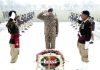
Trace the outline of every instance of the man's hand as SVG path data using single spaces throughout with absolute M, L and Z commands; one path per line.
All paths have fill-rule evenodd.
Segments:
M 56 38 L 58 35 L 58 33 L 56 33 Z
M 78 35 L 81 37 L 82 37 L 81 33 L 79 31 Z

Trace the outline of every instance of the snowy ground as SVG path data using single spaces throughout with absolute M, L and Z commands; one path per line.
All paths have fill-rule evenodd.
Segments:
M 0 70 L 36 70 L 36 63 L 35 58 L 36 60 L 36 54 L 40 52 L 45 49 L 44 31 L 44 26 L 43 22 L 33 22 L 33 26 L 26 31 L 24 32 L 26 33 L 20 33 L 23 35 L 19 38 L 21 39 L 20 42 L 21 42 L 20 49 L 20 53 L 17 63 L 13 64 L 10 63 L 10 53 L 9 40 L 9 36 L 10 36 L 5 28 L 5 26 L 3 31 L 0 31 L 0 56 L 1 54 L 0 61 Z M 60 22 L 59 25 L 59 34 L 56 40 L 56 49 L 63 53 L 64 56 L 66 61 L 65 62 L 65 70 L 100 70 L 100 61 L 99 63 L 100 59 L 100 45 L 99 47 L 100 43 L 100 34 L 98 29 L 97 31 L 99 32 L 95 32 L 95 39 L 94 44 L 89 46 L 89 60 L 90 62 L 86 64 L 83 64 L 81 61 L 77 46 L 77 30 L 76 30 L 70 26 L 72 24 L 69 22 Z M 99 25 L 98 23 L 97 27 Z

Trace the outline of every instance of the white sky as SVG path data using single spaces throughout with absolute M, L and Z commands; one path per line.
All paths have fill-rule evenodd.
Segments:
M 42 4 L 51 5 L 62 5 L 66 3 L 73 4 L 80 4 L 78 5 L 86 3 L 91 3 L 91 2 L 95 4 L 100 4 L 100 0 L 2 0 L 3 2 L 10 1 L 14 1 L 19 4 L 22 5 L 28 4 L 33 5 L 38 5 Z

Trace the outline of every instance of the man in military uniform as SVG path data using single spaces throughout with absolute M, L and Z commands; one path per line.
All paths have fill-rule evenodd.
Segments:
M 89 11 L 85 10 L 86 11 L 82 11 L 81 18 L 82 18 L 82 22 L 79 29 L 78 36 L 78 41 L 77 45 L 79 50 L 79 52 L 81 56 L 82 61 L 85 62 L 89 62 L 88 57 L 88 52 L 89 42 L 91 38 L 91 32 L 92 34 L 91 27 L 91 21 L 90 23 L 89 18 L 90 14 Z
M 46 45 L 46 49 L 55 49 L 55 41 L 58 34 L 58 20 L 56 14 L 53 13 L 53 9 L 51 8 L 49 9 L 48 10 L 48 11 L 41 12 L 37 17 L 39 19 L 44 21 L 45 25 L 45 39 Z
M 16 15 L 16 11 L 10 11 L 9 14 L 9 19 L 6 25 L 7 28 L 10 35 L 11 35 L 9 43 L 10 44 L 11 52 L 10 50 L 11 58 L 11 63 L 15 63 L 16 62 L 18 58 L 20 45 L 20 40 L 19 42 L 20 38 L 19 37 L 20 33 L 19 35 L 19 30 L 18 26 L 16 22 L 16 18 L 15 20 L 17 13 Z

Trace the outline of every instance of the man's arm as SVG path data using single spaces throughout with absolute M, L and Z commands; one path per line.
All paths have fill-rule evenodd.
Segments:
M 45 16 L 43 14 L 45 13 L 41 12 L 37 17 L 38 19 L 43 20 L 44 20 Z
M 85 33 L 86 41 L 89 41 L 91 37 L 92 28 L 91 30 L 92 27 L 90 22 L 89 21 L 86 25 L 86 32 Z
M 56 17 L 56 34 L 58 35 L 59 28 L 58 19 Z

